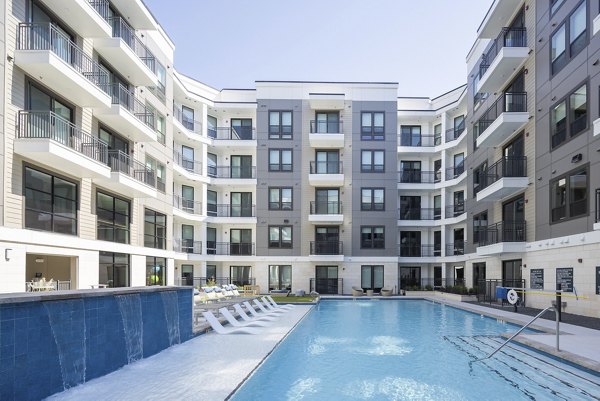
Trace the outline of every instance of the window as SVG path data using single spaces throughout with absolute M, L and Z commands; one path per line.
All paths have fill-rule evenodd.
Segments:
M 292 210 L 293 208 L 292 198 L 293 190 L 291 187 L 269 187 L 269 210 Z
M 551 16 L 555 14 L 556 12 L 564 2 L 566 0 L 551 0 L 551 5 L 550 14 Z
M 584 131 L 588 125 L 587 100 L 587 84 L 584 84 L 553 107 L 550 112 L 551 124 L 551 143 L 553 149 L 571 138 Z
M 400 181 L 403 183 L 421 183 L 423 179 L 421 171 L 421 161 L 410 161 L 402 160 L 400 164 Z M 425 177 L 426 182 L 428 177 Z M 441 163 L 440 166 L 441 169 Z M 441 174 L 440 177 L 441 180 Z
M 25 211 L 25 227 L 35 229 L 65 234 L 77 235 L 78 188 L 76 184 L 53 175 L 26 166 L 24 179 Z
M 120 253 L 104 252 L 102 250 L 99 254 L 99 283 L 106 284 L 109 288 L 120 287 L 128 287 L 130 283 L 129 255 Z
M 339 200 L 339 189 L 335 188 L 331 189 L 326 189 L 320 188 L 315 190 L 315 199 L 314 208 L 311 201 L 311 207 L 310 214 L 341 214 L 341 203 Z
M 252 202 L 252 192 L 230 192 L 230 217 L 253 217 L 254 213 L 254 208 Z
M 206 268 L 206 278 L 216 280 L 217 274 L 217 269 L 216 265 L 208 265 L 207 263 Z
M 231 137 L 226 139 L 250 140 L 254 139 L 252 123 L 252 119 L 231 119 Z
M 487 161 L 477 166 L 473 171 L 473 189 L 474 197 L 481 190 L 487 186 Z
M 407 267 L 403 266 L 399 268 L 400 284 L 400 289 L 404 290 L 416 288 L 421 288 L 421 267 Z M 440 277 L 439 275 L 440 284 L 441 286 L 441 268 L 440 270 Z
M 99 138 L 108 144 L 108 150 L 114 152 L 121 151 L 125 155 L 129 155 L 129 142 L 125 139 L 116 134 L 109 131 L 105 127 L 100 126 L 99 131 Z
M 149 87 L 149 90 L 160 100 L 164 103 L 166 99 L 165 95 L 166 79 L 166 72 L 165 68 L 162 64 L 155 60 L 155 73 L 158 79 L 158 85 L 155 87 Z
M 269 226 L 269 248 L 292 248 L 292 226 Z
M 269 171 L 274 172 L 292 172 L 292 149 L 269 149 Z
M 269 290 L 284 290 L 291 291 L 292 277 L 292 265 L 269 265 Z
M 153 185 L 151 182 L 153 176 L 156 176 L 156 187 L 160 192 L 165 193 L 166 187 L 166 170 L 165 165 L 159 162 L 153 158 L 146 156 L 146 167 L 153 173 L 148 176 L 145 176 L 145 182 L 151 185 Z
M 230 178 L 254 178 L 254 169 L 252 165 L 252 155 L 232 155 L 230 161 Z
M 421 126 L 415 126 L 401 125 L 401 131 L 400 146 L 422 146 L 421 139 Z
M 400 257 L 421 257 L 421 231 L 402 231 L 400 234 Z
M 210 216 L 217 216 L 217 208 L 218 210 L 217 201 L 217 191 L 207 190 L 207 215 Z
M 252 229 L 230 229 L 230 255 L 254 255 L 254 244 L 252 241 Z
M 269 111 L 269 139 L 292 139 L 292 111 Z
M 194 124 L 195 120 L 194 115 L 194 109 L 191 108 L 184 105 L 180 106 L 182 107 L 181 118 L 182 118 L 181 122 L 184 127 L 190 131 L 194 132 Z
M 399 220 L 421 220 L 421 196 L 400 196 L 400 207 Z
M 251 266 L 230 266 L 230 277 L 231 283 L 237 285 L 238 287 L 242 287 L 245 285 L 249 285 L 254 284 L 254 280 L 251 276 Z
M 367 173 L 373 172 L 376 173 L 385 172 L 385 150 L 363 150 L 361 154 L 361 171 Z
M 581 216 L 588 215 L 588 167 L 575 170 L 555 179 L 550 182 L 551 218 L 552 223 L 558 222 Z
M 216 228 L 212 227 L 207 227 L 206 230 L 206 244 L 207 254 L 212 254 L 212 255 L 216 254 L 217 248 L 217 244 L 216 240 L 217 236 L 216 232 Z M 214 276 L 207 275 L 207 277 L 216 277 L 216 273 Z M 208 270 L 207 273 L 208 274 Z
M 166 215 L 157 212 L 149 209 L 145 209 L 144 239 L 144 246 L 159 249 L 166 249 Z
M 446 217 L 455 217 L 460 215 L 465 212 L 464 203 L 464 191 L 455 191 L 454 194 L 453 215 Z
M 156 113 L 156 129 L 158 142 L 164 145 L 166 144 L 166 123 L 165 118 L 162 114 Z
M 157 285 L 166 285 L 166 259 L 161 257 L 154 257 L 146 256 L 146 286 Z
M 207 118 L 207 134 L 209 138 L 213 138 L 213 139 L 217 138 L 217 125 L 218 127 L 217 119 L 216 117 L 208 115 Z
M 361 265 L 361 287 L 365 290 L 372 290 L 376 292 L 380 292 L 383 287 L 384 279 L 384 265 Z
M 361 117 L 361 140 L 385 140 L 385 120 L 383 112 L 362 112 Z
M 197 248 L 195 250 L 194 237 L 194 225 L 181 224 L 181 237 L 180 248 L 175 250 L 176 251 L 186 253 L 199 253 Z
M 486 230 L 488 223 L 488 215 L 487 211 L 486 211 L 473 216 L 473 243 L 485 243 L 487 236 L 487 230 Z
M 207 175 L 210 177 L 217 177 L 218 168 L 217 167 L 217 155 L 212 153 L 207 153 Z
M 385 226 L 361 226 L 361 248 L 384 249 L 385 247 L 385 234 L 384 236 Z
M 128 244 L 130 243 L 129 234 L 130 236 L 130 202 L 102 192 L 97 192 L 96 204 L 97 226 L 97 239 L 102 240 Z
M 316 159 L 314 168 L 311 169 L 311 174 L 338 174 L 342 172 L 341 167 L 341 163 L 339 159 L 339 151 L 329 151 L 317 150 L 315 156 Z
M 551 73 L 556 74 L 573 58 L 584 48 L 587 43 L 587 4 L 584 0 L 570 15 L 560 27 L 552 34 L 551 41 L 551 51 L 550 55 L 551 61 Z
M 339 112 L 316 112 L 316 121 L 311 122 L 311 133 L 341 133 L 340 127 Z
M 442 125 L 440 124 L 438 124 L 434 126 L 434 145 L 436 146 L 441 145 L 442 141 Z
M 361 210 L 366 211 L 385 211 L 385 188 L 361 188 Z

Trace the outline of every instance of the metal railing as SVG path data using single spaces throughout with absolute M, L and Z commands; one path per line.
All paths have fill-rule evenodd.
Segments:
M 38 288 L 39 290 L 54 290 L 56 291 L 71 290 L 71 280 L 57 280 L 52 282 L 49 286 L 46 281 L 47 287 Z M 25 291 L 30 292 L 38 289 L 35 285 L 38 284 L 31 281 L 25 283 Z
M 166 89 L 164 84 L 160 82 L 158 82 L 156 86 L 148 86 L 147 89 L 156 97 L 161 101 L 164 103 L 166 100 Z
M 401 257 L 437 257 L 441 256 L 441 244 L 398 244 L 397 246 L 398 250 L 397 254 Z
M 324 121 L 310 120 L 310 133 L 317 134 L 342 134 L 342 120 L 336 121 Z
M 398 208 L 398 220 L 438 220 L 442 218 L 442 208 Z
M 310 215 L 335 215 L 343 213 L 342 208 L 342 201 L 334 201 L 330 202 L 326 201 L 310 201 Z
M 516 28 L 518 27 L 508 28 L 510 27 L 504 27 L 496 39 L 492 43 L 486 54 L 483 55 L 479 70 L 480 79 L 482 78 L 489 68 L 493 61 L 497 56 L 502 48 L 507 47 L 527 47 L 527 29 L 523 27 Z
M 217 286 L 221 286 L 229 284 L 234 284 L 240 287 L 247 285 L 255 285 L 256 279 L 252 277 L 247 278 L 242 280 L 234 279 L 230 277 L 180 277 L 176 279 L 177 285 L 186 286 L 192 286 L 197 288 L 206 287 L 209 281 L 214 281 Z
M 48 139 L 68 147 L 73 150 L 103 164 L 107 164 L 108 160 L 108 147 L 105 142 L 84 132 L 78 127 L 51 111 L 18 111 L 18 124 L 17 129 L 19 138 L 36 139 Z
M 462 162 L 454 166 L 446 168 L 446 180 L 451 180 L 456 178 L 463 174 L 465 170 L 465 164 L 464 159 Z
M 143 44 L 133 28 L 129 26 L 125 20 L 120 17 L 112 17 L 108 19 L 112 27 L 112 36 L 115 37 L 121 38 L 143 63 L 155 74 L 156 69 L 156 59 L 152 52 Z
M 310 174 L 343 174 L 343 162 L 339 161 L 310 161 Z
M 526 221 L 502 221 L 491 225 L 480 227 L 477 230 L 476 237 L 478 240 L 478 246 L 483 246 L 505 242 L 522 242 L 526 241 Z
M 443 291 L 448 288 L 453 287 L 465 287 L 465 283 L 464 279 L 449 277 L 441 278 L 443 277 L 428 277 L 424 278 L 418 277 L 400 277 L 398 280 L 398 288 L 410 291 L 425 291 L 438 290 Z
M 255 243 L 241 243 L 219 242 L 207 241 L 206 246 L 206 253 L 214 255 L 235 255 L 240 256 L 255 255 Z
M 146 125 L 154 130 L 155 128 L 155 115 L 143 102 L 139 100 L 133 91 L 130 91 L 120 83 L 111 86 L 111 90 L 112 104 L 117 104 L 125 108 L 139 120 Z
M 309 292 L 315 291 L 320 294 L 341 295 L 343 294 L 343 278 L 309 278 Z
M 108 22 L 109 21 L 110 13 L 110 4 L 108 0 L 88 0 L 89 4 L 95 9 L 102 18 Z
M 343 241 L 310 241 L 310 255 L 343 255 Z
M 242 205 L 219 204 L 215 204 L 207 203 L 207 216 L 218 217 L 256 217 L 255 209 L 255 205 L 242 206 Z
M 527 92 L 508 92 L 502 94 L 486 111 L 474 125 L 474 137 L 476 138 L 482 134 L 503 112 L 527 112 Z
M 398 173 L 398 183 L 430 183 L 439 182 L 441 179 L 441 172 L 428 171 L 416 170 L 400 170 Z
M 166 194 L 166 183 L 161 177 L 160 179 L 157 175 L 156 183 L 156 187 L 158 191 L 164 194 L 165 192 Z
M 479 191 L 489 186 L 504 177 L 527 177 L 527 159 L 525 156 L 517 157 L 510 157 L 506 156 L 491 165 L 488 169 L 477 191 Z
M 596 223 L 600 222 L 600 188 L 597 188 L 595 192 L 595 221 Z
M 174 118 L 178 121 L 190 132 L 199 135 L 203 136 L 202 129 L 202 123 L 188 117 L 184 116 L 181 105 L 173 104 L 173 114 Z
M 446 244 L 446 256 L 451 256 L 464 255 L 465 247 L 464 241 L 456 241 L 453 243 Z
M 119 150 L 108 150 L 108 164 L 113 172 L 118 172 L 123 173 L 131 177 L 140 182 L 150 186 L 156 189 L 156 181 L 157 181 L 155 173 L 145 165 L 133 159 L 125 153 Z
M 202 163 L 201 161 L 189 159 L 184 156 L 178 151 L 174 149 L 173 152 L 173 159 L 174 163 L 183 168 L 188 172 L 200 175 L 203 173 L 202 167 Z
M 191 239 L 173 239 L 173 249 L 175 252 L 179 252 L 191 254 L 202 254 L 202 241 L 195 241 Z
M 255 127 L 209 127 L 207 130 L 208 137 L 215 140 L 256 140 Z
M 526 288 L 526 284 L 524 279 L 489 279 L 485 280 L 479 280 L 477 283 L 477 296 L 478 302 L 490 302 L 488 303 L 496 302 L 499 300 L 496 296 L 496 287 L 505 287 L 522 288 Z M 519 294 L 522 299 L 522 303 L 524 304 L 525 298 L 525 293 Z
M 200 215 L 202 214 L 202 202 L 186 199 L 178 195 L 173 194 L 173 206 L 178 209 L 191 214 Z
M 207 175 L 212 178 L 251 179 L 256 179 L 256 166 L 250 166 L 247 167 L 243 166 L 212 166 L 208 165 L 207 168 Z
M 446 207 L 445 216 L 445 218 L 450 218 L 457 217 L 465 213 L 465 208 L 464 203 L 460 203 L 460 204 L 451 205 Z
M 110 93 L 110 83 L 109 72 L 105 68 L 95 61 L 80 48 L 66 35 L 58 30 L 56 26 L 50 23 L 20 23 L 17 28 L 17 48 L 20 50 L 50 50 L 88 80 L 106 93 Z
M 462 133 L 464 132 L 465 128 L 465 121 L 463 120 L 459 125 L 452 128 L 446 130 L 446 143 L 451 142 L 459 138 Z
M 399 139 L 399 146 L 416 147 L 432 147 L 436 145 L 435 140 L 435 135 L 413 135 L 410 133 L 402 133 L 398 135 Z

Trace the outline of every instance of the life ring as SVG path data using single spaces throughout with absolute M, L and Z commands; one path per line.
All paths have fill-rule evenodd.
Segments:
M 507 298 L 508 302 L 512 305 L 514 305 L 518 302 L 519 298 L 519 297 L 517 293 L 514 289 L 512 289 L 507 292 Z

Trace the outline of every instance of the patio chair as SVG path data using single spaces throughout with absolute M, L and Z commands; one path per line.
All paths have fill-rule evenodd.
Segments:
M 260 333 L 255 329 L 251 328 L 227 328 L 223 327 L 219 321 L 211 311 L 202 312 L 204 317 L 210 325 L 213 330 L 219 334 L 256 334 Z
M 268 296 L 262 297 L 263 302 L 271 306 L 275 309 L 288 310 L 295 308 L 295 306 L 293 305 L 280 305 L 275 302 L 269 294 Z
M 274 308 L 267 302 L 263 301 L 262 303 L 260 299 L 257 299 L 253 300 L 254 304 L 256 305 L 264 312 L 279 313 L 279 314 L 287 312 L 287 311 L 282 310 L 278 310 Z
M 230 312 L 227 308 L 224 307 L 219 309 L 219 311 L 233 327 L 266 327 L 270 326 L 270 324 L 263 322 L 256 321 L 252 322 L 253 321 L 247 322 L 241 322 L 236 319 Z
M 362 288 L 354 286 L 352 286 L 352 296 L 354 297 L 358 297 L 363 296 L 364 292 L 364 291 Z
M 234 304 L 233 306 L 236 311 L 244 321 L 272 321 L 277 320 L 273 317 L 267 316 L 261 316 L 257 314 L 255 317 L 250 317 L 243 309 L 240 304 Z

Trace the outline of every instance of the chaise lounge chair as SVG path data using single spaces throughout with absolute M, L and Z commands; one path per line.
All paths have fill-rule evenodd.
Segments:
M 279 314 L 287 312 L 287 311 L 275 309 L 267 302 L 263 300 L 262 299 L 262 303 L 260 299 L 257 299 L 253 300 L 254 304 L 258 306 L 261 310 L 261 311 L 266 312 L 275 313 Z
M 352 296 L 354 297 L 358 297 L 363 296 L 364 292 L 362 288 L 354 286 L 352 286 Z
M 255 317 L 250 317 L 243 309 L 240 304 L 234 304 L 233 306 L 236 311 L 244 321 L 272 321 L 276 320 L 275 318 L 268 316 L 261 316 L 257 314 L 256 315 Z
M 214 331 L 220 334 L 256 334 L 260 333 L 255 329 L 251 328 L 226 328 L 222 326 L 218 319 L 214 316 L 212 312 L 208 311 L 202 313 L 204 317 L 211 326 Z
M 295 308 L 295 305 L 287 304 L 289 305 L 280 305 L 275 302 L 271 296 L 272 295 L 267 295 L 266 297 L 274 307 L 278 308 L 291 309 Z
M 219 309 L 219 311 L 233 327 L 266 327 L 270 326 L 270 324 L 263 322 L 256 321 L 252 322 L 253 321 L 247 322 L 241 322 L 236 319 L 227 308 L 224 307 Z

